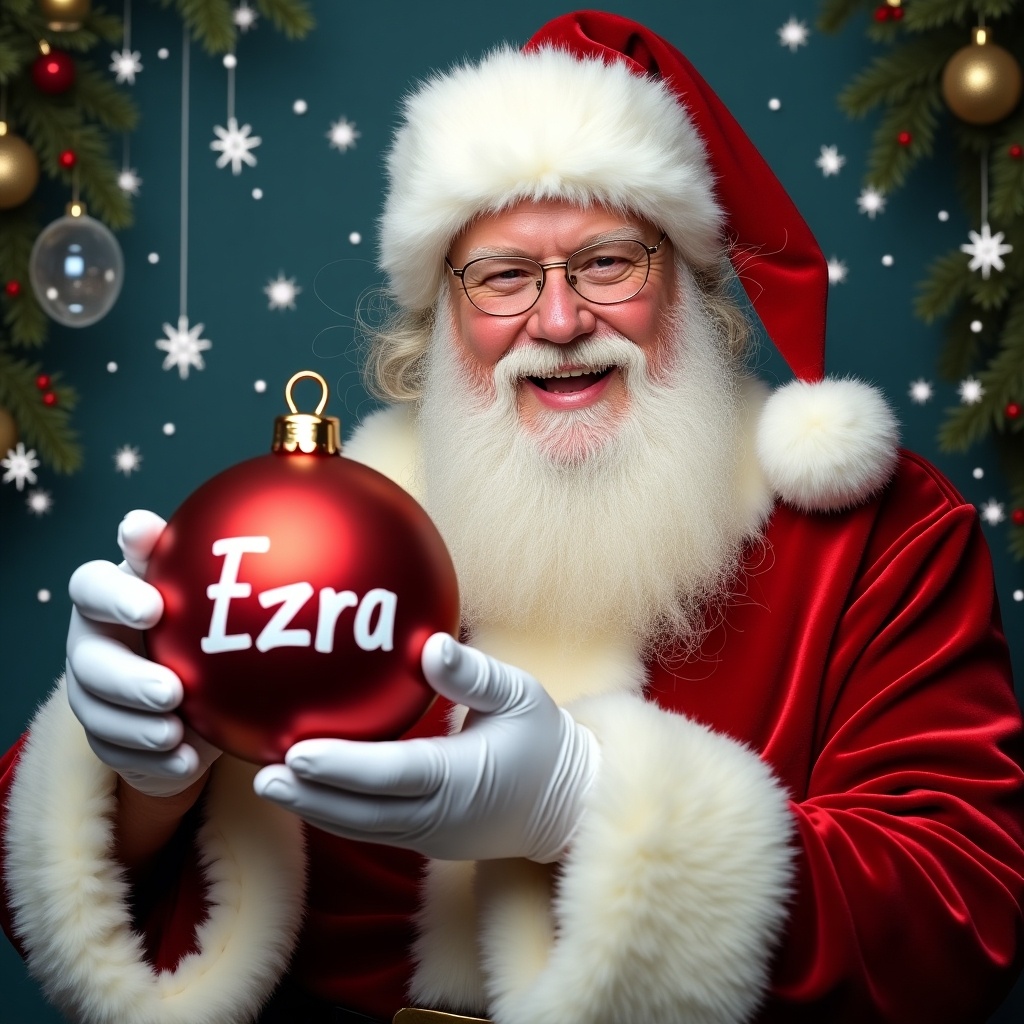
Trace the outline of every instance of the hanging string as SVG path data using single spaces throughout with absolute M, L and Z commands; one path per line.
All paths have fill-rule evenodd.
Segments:
M 236 57 L 233 49 L 230 54 L 225 57 L 224 62 L 227 69 L 227 117 L 229 121 L 235 116 L 235 77 Z
M 986 142 L 982 150 L 981 159 L 981 224 L 983 227 L 988 225 L 988 146 Z
M 123 18 L 123 49 L 130 52 L 131 46 L 131 0 L 125 0 Z
M 180 234 L 180 318 L 187 315 L 188 210 L 189 128 L 190 56 L 190 39 L 187 26 L 183 31 L 181 118 L 181 185 L 180 208 L 181 223 Z

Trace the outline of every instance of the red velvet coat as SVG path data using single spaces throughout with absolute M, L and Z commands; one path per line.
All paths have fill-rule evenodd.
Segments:
M 1021 964 L 1024 890 L 1024 782 L 1021 720 L 996 607 L 989 557 L 974 510 L 934 468 L 908 453 L 882 496 L 847 513 L 808 515 L 777 505 L 760 545 L 749 553 L 742 593 L 731 601 L 696 658 L 651 664 L 645 699 L 749 746 L 770 768 L 788 796 L 793 823 L 793 884 L 782 932 L 763 954 L 771 971 L 758 1022 L 982 1022 L 1006 995 Z M 421 862 L 410 854 L 345 842 L 312 830 L 308 835 L 308 892 L 290 973 L 295 980 L 332 1001 L 386 1018 L 405 1002 Z M 161 877 L 145 902 L 149 956 L 161 966 L 172 966 L 189 947 L 202 900 L 195 864 L 181 873 L 182 888 L 175 895 L 171 877 Z M 7 756 L 3 781 L 5 801 L 18 767 L 17 749 Z M 440 729 L 442 709 L 436 708 L 420 731 Z

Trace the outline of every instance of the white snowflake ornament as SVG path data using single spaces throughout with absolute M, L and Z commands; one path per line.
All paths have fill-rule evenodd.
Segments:
M 968 377 L 961 381 L 958 387 L 961 403 L 970 405 L 980 403 L 986 391 L 980 381 L 972 377 Z
M 30 513 L 37 516 L 41 516 L 50 512 L 53 506 L 53 501 L 51 493 L 43 489 L 35 488 L 30 490 L 26 498 L 26 505 Z
M 234 25 L 238 28 L 241 33 L 245 34 L 249 29 L 254 28 L 259 17 L 258 12 L 249 7 L 247 0 L 241 0 L 238 7 L 233 10 L 233 19 Z
M 1004 505 L 993 498 L 979 506 L 979 513 L 984 522 L 990 525 L 997 525 L 1005 519 Z
M 884 212 L 886 201 L 883 193 L 876 189 L 870 187 L 862 190 L 857 200 L 858 209 L 862 213 L 866 213 L 870 219 L 874 219 L 877 213 Z
M 921 378 L 911 382 L 908 392 L 908 395 L 914 404 L 926 404 L 933 396 L 934 392 L 932 382 Z
M 36 451 L 32 449 L 26 450 L 23 442 L 18 442 L 14 448 L 8 450 L 6 457 L 0 460 L 0 466 L 6 470 L 2 478 L 3 483 L 13 482 L 20 492 L 26 484 L 34 484 L 38 481 L 34 471 L 41 464 L 36 457 Z
M 210 143 L 210 149 L 221 152 L 216 163 L 217 168 L 223 168 L 230 163 L 233 175 L 237 175 L 241 173 L 243 163 L 252 167 L 256 166 L 257 160 L 251 151 L 262 143 L 261 137 L 251 136 L 252 126 L 246 123 L 240 127 L 235 117 L 230 117 L 226 126 L 215 126 L 214 131 L 218 138 Z
M 268 298 L 268 310 L 294 310 L 296 306 L 295 300 L 298 293 L 302 291 L 301 287 L 297 285 L 295 278 L 286 278 L 281 271 L 277 278 L 268 282 L 263 290 Z
M 331 125 L 326 137 L 330 140 L 329 147 L 343 152 L 355 147 L 356 141 L 361 134 L 356 128 L 355 124 L 342 117 Z
M 820 150 L 820 154 L 816 162 L 816 166 L 820 168 L 824 177 L 837 175 L 846 161 L 845 157 L 838 153 L 838 147 L 834 145 L 830 146 L 821 145 Z
M 125 168 L 119 174 L 117 180 L 118 187 L 124 192 L 129 195 L 138 197 L 142 181 L 135 168 Z
M 115 452 L 113 459 L 115 466 L 115 471 L 123 473 L 126 477 L 139 470 L 142 462 L 142 457 L 137 447 L 125 445 Z
M 126 48 L 120 51 L 115 51 L 110 54 L 112 59 L 109 70 L 115 73 L 115 79 L 118 84 L 127 82 L 130 86 L 135 84 L 135 76 L 143 70 L 140 51 L 132 51 Z
M 798 21 L 795 17 L 791 18 L 776 31 L 781 45 L 787 47 L 791 52 L 795 52 L 802 46 L 807 45 L 809 31 L 806 22 Z
M 844 283 L 848 275 L 848 268 L 845 262 L 835 257 L 833 257 L 827 261 L 828 280 L 830 285 Z
M 167 353 L 162 364 L 162 369 L 167 370 L 176 367 L 182 380 L 187 378 L 191 367 L 201 371 L 206 367 L 201 352 L 212 348 L 212 342 L 200 337 L 205 325 L 200 323 L 190 329 L 187 315 L 183 315 L 178 317 L 178 323 L 176 329 L 168 323 L 163 323 L 163 329 L 167 337 L 154 342 L 157 348 Z
M 1004 232 L 999 232 L 992 236 L 988 222 L 982 224 L 980 233 L 972 231 L 967 232 L 971 241 L 960 246 L 961 251 L 972 256 L 967 268 L 972 272 L 981 269 L 983 279 L 989 279 L 992 269 L 1002 272 L 1005 266 L 1002 256 L 1012 252 L 1012 245 L 1004 244 Z

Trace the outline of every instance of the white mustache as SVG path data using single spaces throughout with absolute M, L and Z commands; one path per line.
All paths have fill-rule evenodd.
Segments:
M 521 346 L 509 351 L 495 366 L 494 378 L 499 390 L 513 385 L 519 380 L 529 377 L 546 377 L 569 368 L 596 373 L 614 366 L 622 369 L 628 378 L 629 374 L 642 371 L 646 366 L 646 358 L 641 348 L 621 335 L 608 334 L 565 345 Z

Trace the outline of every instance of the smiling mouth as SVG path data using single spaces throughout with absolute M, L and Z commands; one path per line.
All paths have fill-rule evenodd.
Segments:
M 569 394 L 583 391 L 595 385 L 610 373 L 615 368 L 610 366 L 597 370 L 567 370 L 541 377 L 531 376 L 526 378 L 537 387 L 549 393 L 558 394 Z

